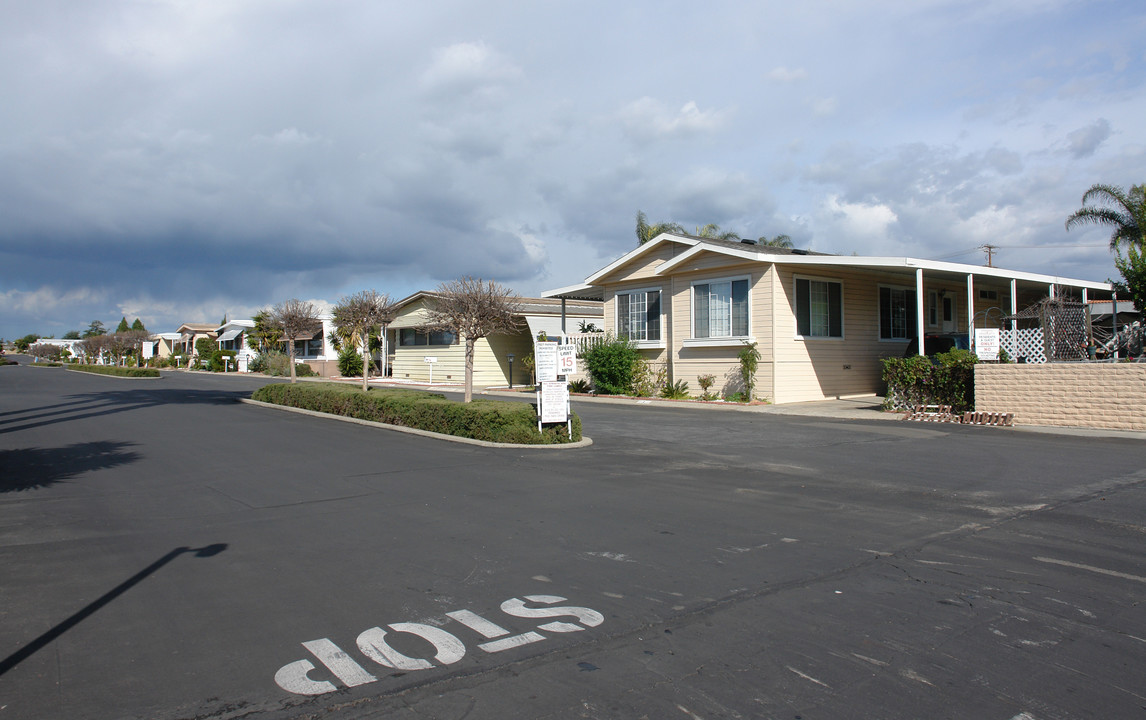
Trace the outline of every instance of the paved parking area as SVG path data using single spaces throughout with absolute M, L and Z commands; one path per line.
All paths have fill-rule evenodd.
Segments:
M 0 657 L 0 718 L 739 717 L 796 718 L 882 717 L 1073 718 L 1142 716 L 1146 622 L 1139 606 L 1145 589 L 1146 444 L 1134 439 L 1015 432 L 999 429 L 584 403 L 577 406 L 594 446 L 553 453 L 473 447 L 266 410 L 235 401 L 266 380 L 179 373 L 154 381 L 132 381 L 20 367 L 0 369 Z

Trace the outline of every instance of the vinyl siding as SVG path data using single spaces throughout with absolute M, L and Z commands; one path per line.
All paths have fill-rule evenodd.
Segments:
M 799 269 L 779 265 L 773 294 L 775 331 L 775 403 L 808 401 L 852 395 L 874 394 L 882 391 L 882 357 L 900 357 L 906 348 L 906 341 L 881 341 L 879 337 L 879 284 L 912 287 L 914 282 L 902 275 L 883 274 L 828 267 Z M 795 280 L 796 275 L 805 278 L 833 281 L 842 283 L 843 338 L 800 338 L 796 337 Z
M 771 323 L 772 309 L 771 280 L 772 266 L 751 263 L 738 265 L 726 265 L 717 269 L 679 274 L 671 278 L 672 315 L 673 320 L 671 342 L 674 365 L 671 381 L 688 381 L 690 395 L 698 396 L 703 393 L 697 376 L 711 374 L 716 378 L 711 391 L 721 395 L 739 391 L 742 387 L 738 354 L 743 347 L 740 342 L 716 347 L 686 347 L 685 341 L 693 336 L 692 289 L 694 283 L 734 278 L 748 277 L 749 283 L 749 332 L 754 338 L 761 356 L 756 376 L 755 396 L 771 398 L 773 382 L 772 343 Z

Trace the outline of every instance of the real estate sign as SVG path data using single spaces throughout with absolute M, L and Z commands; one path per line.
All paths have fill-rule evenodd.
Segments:
M 995 328 L 975 328 L 975 351 L 979 360 L 994 361 L 999 360 L 1000 342 L 1000 330 Z
M 535 342 L 535 370 L 538 382 L 553 382 L 557 380 L 558 372 L 558 342 Z

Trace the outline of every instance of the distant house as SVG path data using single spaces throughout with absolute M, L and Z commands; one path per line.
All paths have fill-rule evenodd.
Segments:
M 174 342 L 173 352 L 189 358 L 197 356 L 197 351 L 195 346 L 199 339 L 204 338 L 214 340 L 218 337 L 216 324 L 210 323 L 188 322 L 182 324 L 176 331 L 180 338 Z
M 218 347 L 223 350 L 231 350 L 236 352 L 235 364 L 240 370 L 245 372 L 248 364 L 252 360 L 258 355 L 257 351 L 251 349 L 247 341 L 250 333 L 256 327 L 253 319 L 238 319 L 229 321 L 216 329 Z
M 1049 295 L 1062 292 L 1086 301 L 1089 292 L 1109 299 L 1110 284 L 995 268 L 902 257 L 840 256 L 665 233 L 634 249 L 587 278 L 584 283 L 542 293 L 549 298 L 604 300 L 604 329 L 634 340 L 649 361 L 665 366 L 670 381 L 686 381 L 695 394 L 699 375 L 716 375 L 716 389 L 734 393 L 740 387 L 738 352 L 748 343 L 755 343 L 760 354 L 756 394 L 777 404 L 882 392 L 880 358 L 903 355 L 911 339 L 929 333 L 966 333 L 974 327 L 999 327 L 1000 319 Z
M 156 333 L 151 335 L 149 339 L 156 343 L 155 353 L 158 358 L 167 358 L 176 352 L 176 347 L 182 340 L 183 335 L 179 332 L 169 332 L 165 333 Z
M 581 321 L 602 325 L 603 319 L 603 303 L 595 300 L 579 300 L 571 302 L 545 298 L 520 298 L 519 328 L 516 332 L 491 336 L 478 341 L 475 350 L 474 387 L 506 386 L 510 384 L 521 385 L 529 383 L 532 377 L 521 361 L 532 352 L 532 342 L 541 331 L 554 338 L 563 333 L 563 326 L 573 333 Z M 465 346 L 453 333 L 426 330 L 428 307 L 437 295 L 422 290 L 397 302 L 398 314 L 387 330 L 388 364 L 391 376 L 396 379 L 426 382 L 430 380 L 431 368 L 435 382 L 462 382 L 464 378 L 464 362 Z M 512 378 L 510 374 L 510 355 L 514 356 Z M 434 363 L 427 362 L 427 358 L 435 359 Z

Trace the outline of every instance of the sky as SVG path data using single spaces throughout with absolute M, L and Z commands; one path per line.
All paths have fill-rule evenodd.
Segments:
M 1107 229 L 1064 230 L 1064 221 L 1095 182 L 1127 187 L 1146 181 L 1146 5 L 1139 0 L 862 0 L 650 2 L 286 0 L 0 0 L 0 337 L 48 336 L 138 317 L 154 332 L 173 331 L 180 323 L 239 318 L 292 297 L 329 303 L 370 288 L 397 298 L 464 275 L 493 279 L 524 296 L 579 282 L 635 246 L 635 214 L 692 228 L 712 223 L 751 238 L 788 234 L 797 247 L 844 254 L 909 256 L 984 265 L 983 243 L 994 244 L 996 266 L 1090 280 L 1116 278 Z

